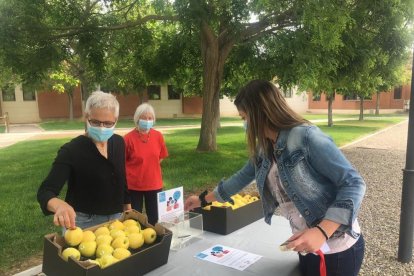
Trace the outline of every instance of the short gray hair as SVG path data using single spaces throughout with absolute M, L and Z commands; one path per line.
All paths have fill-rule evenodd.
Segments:
M 154 119 L 154 124 L 155 122 L 155 113 L 154 109 L 151 105 L 147 103 L 142 103 L 144 104 L 139 105 L 136 110 L 134 116 L 134 122 L 137 123 L 141 115 L 145 113 L 150 113 L 153 115 Z
M 105 108 L 114 112 L 114 115 L 117 119 L 119 115 L 119 103 L 114 95 L 100 91 L 94 91 L 88 98 L 86 102 L 85 110 L 85 114 L 86 116 L 90 115 L 91 109 L 100 109 Z

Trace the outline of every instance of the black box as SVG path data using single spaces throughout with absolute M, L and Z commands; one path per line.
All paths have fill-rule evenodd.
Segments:
M 205 210 L 201 208 L 197 208 L 193 211 L 203 215 L 203 230 L 204 230 L 224 235 L 226 235 L 247 225 L 264 217 L 263 212 L 262 203 L 260 199 L 233 210 L 231 207 L 222 207 L 210 206 L 210 210 Z
M 146 216 L 134 210 L 125 212 L 120 220 L 121 221 L 131 218 L 137 220 L 146 227 L 153 227 L 157 233 L 157 239 L 152 245 L 145 245 L 136 252 L 132 251 L 130 256 L 107 267 L 102 269 L 97 265 L 84 261 L 77 261 L 70 257 L 67 263 L 61 256 L 61 253 L 65 244 L 63 237 L 55 233 L 44 236 L 44 248 L 42 272 L 49 276 L 110 276 L 117 275 L 121 276 L 134 275 L 143 275 L 168 262 L 170 247 L 172 236 L 172 232 L 158 224 L 154 226 L 148 224 Z M 88 230 L 94 230 L 103 225 L 110 223 L 109 222 L 89 228 Z

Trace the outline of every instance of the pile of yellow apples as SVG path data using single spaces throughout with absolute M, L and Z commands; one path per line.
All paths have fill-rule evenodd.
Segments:
M 230 197 L 234 200 L 234 205 L 228 202 L 222 203 L 221 203 L 217 201 L 212 202 L 212 204 L 203 208 L 205 210 L 211 210 L 211 206 L 227 208 L 228 207 L 232 208 L 233 210 L 239 208 L 248 204 L 256 201 L 260 199 L 256 196 L 252 196 L 248 194 L 243 195 L 237 194 L 234 195 Z
M 103 269 L 110 265 L 128 257 L 132 254 L 130 250 L 137 250 L 145 244 L 151 245 L 156 240 L 157 234 L 153 228 L 148 227 L 142 230 L 140 223 L 133 219 L 128 219 L 122 222 L 118 220 L 113 221 L 107 226 L 102 226 L 93 231 L 89 230 L 83 230 L 78 227 L 72 230 L 68 229 L 63 236 L 68 247 L 62 251 L 62 258 L 67 261 L 70 256 L 74 257 L 76 260 L 80 260 L 81 256 L 88 261 L 97 265 Z

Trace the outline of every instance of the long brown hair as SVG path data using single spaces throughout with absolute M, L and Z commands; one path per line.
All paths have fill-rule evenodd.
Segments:
M 251 158 L 255 157 L 261 152 L 268 155 L 270 151 L 271 144 L 265 135 L 265 128 L 277 132 L 283 129 L 288 129 L 298 125 L 306 123 L 309 124 L 309 122 L 291 108 L 289 106 L 277 87 L 271 82 L 264 80 L 252 80 L 240 90 L 235 99 L 234 103 L 239 111 L 245 112 L 248 118 L 247 139 L 249 150 L 249 154 Z

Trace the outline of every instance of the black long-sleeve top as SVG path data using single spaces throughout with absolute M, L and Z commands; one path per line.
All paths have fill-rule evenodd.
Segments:
M 69 204 L 77 211 L 89 214 L 106 215 L 114 214 L 123 211 L 123 204 L 131 203 L 126 183 L 125 166 L 125 147 L 123 138 L 115 133 L 108 141 L 108 159 L 102 156 L 91 139 L 83 135 L 77 137 L 62 146 L 58 152 L 49 174 L 38 189 L 37 198 L 42 210 L 45 215 L 52 214 L 47 208 L 47 204 L 50 199 L 58 196 L 64 184 L 67 182 L 68 186 L 65 201 Z

